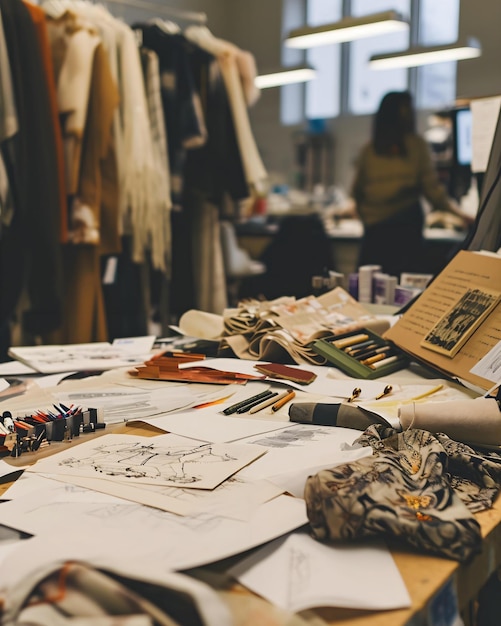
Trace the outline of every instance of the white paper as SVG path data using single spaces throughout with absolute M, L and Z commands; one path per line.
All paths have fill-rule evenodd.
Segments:
M 37 386 L 41 388 L 48 388 L 57 386 L 64 378 L 71 375 L 76 373 L 76 371 L 66 371 L 55 374 L 37 377 L 34 381 Z
M 153 485 L 143 485 L 139 487 L 99 478 L 94 478 L 58 475 L 57 480 L 84 488 L 126 500 L 183 516 L 191 516 L 199 514 L 211 514 L 218 517 L 222 517 L 245 521 L 250 519 L 256 507 L 282 494 L 284 490 L 275 484 L 265 481 L 246 481 L 233 476 L 212 490 L 192 489 L 185 489 L 174 487 L 164 487 Z
M 11 500 L 26 498 L 26 496 L 33 497 L 34 494 L 38 500 L 40 496 L 45 497 L 47 502 L 62 502 L 75 503 L 79 502 L 88 503 L 123 503 L 121 499 L 72 484 L 68 484 L 46 476 L 41 474 L 25 473 L 4 492 L 4 498 Z
M 479 360 L 477 364 L 471 369 L 471 373 L 489 380 L 494 383 L 501 383 L 501 342 L 498 342 L 483 358 Z
M 261 419 L 255 419 L 238 415 L 225 416 L 218 413 L 213 409 L 199 409 L 195 411 L 177 413 L 141 420 L 145 423 L 152 425 L 164 431 L 206 442 L 216 443 L 235 442 L 247 437 L 289 427 L 291 423 L 284 421 Z
M 372 448 L 367 448 L 357 452 L 346 451 L 347 446 L 351 445 L 353 441 L 361 435 L 360 431 L 344 428 L 295 424 L 289 428 L 249 438 L 239 443 L 248 443 L 254 446 L 262 446 L 268 453 L 251 464 L 238 474 L 247 479 L 265 479 L 273 482 L 277 480 L 281 486 L 286 486 L 286 479 L 290 477 L 290 488 L 297 495 L 302 495 L 302 489 L 297 493 L 298 476 L 302 473 L 305 480 L 309 472 L 320 466 L 333 466 L 346 461 L 353 460 L 352 455 L 358 458 L 372 454 Z
M 228 571 L 242 584 L 281 608 L 295 612 L 317 607 L 337 607 L 367 610 L 386 610 L 411 607 L 411 601 L 403 580 L 388 549 L 383 546 L 359 545 L 335 545 L 319 542 L 302 532 L 295 532 L 287 537 L 279 539 L 253 553 Z
M 373 398 L 384 390 L 385 383 L 377 380 L 362 380 L 350 378 L 339 379 L 331 375 L 331 368 L 322 366 L 309 365 L 303 366 L 291 365 L 290 367 L 314 372 L 318 376 L 312 383 L 305 385 L 281 379 L 265 378 L 270 382 L 279 383 L 314 395 L 342 398 L 350 398 L 356 386 L 361 389 L 360 398 Z M 259 375 L 259 373 L 255 368 L 255 364 L 268 362 L 241 359 L 232 359 L 216 358 L 209 361 L 199 361 L 182 364 L 181 368 L 185 368 L 205 366 L 220 370 L 246 374 Z
M 147 336 L 119 338 L 114 339 L 112 346 L 132 355 L 142 354 L 146 354 L 151 351 L 156 338 L 154 334 Z
M 139 568 L 148 565 L 152 574 L 201 566 L 237 554 L 283 535 L 307 523 L 304 501 L 288 496 L 280 496 L 257 507 L 248 521 L 241 521 L 207 514 L 185 517 L 131 503 L 114 504 L 72 503 L 62 501 L 48 501 L 44 494 L 34 494 L 28 497 L 21 498 L 2 504 L 2 523 L 22 531 L 38 535 L 43 542 L 50 542 L 54 537 L 55 543 L 70 551 L 68 558 L 81 558 L 88 562 L 135 563 Z M 54 534 L 54 520 L 64 520 L 64 524 L 59 526 Z
M 147 350 L 140 352 L 133 352 L 127 344 L 126 348 L 120 345 L 113 345 L 107 342 L 94 342 L 96 343 L 77 344 L 10 347 L 9 355 L 27 364 L 39 372 L 47 374 L 71 371 L 90 371 L 103 370 L 131 365 L 135 363 L 141 363 L 151 355 Z M 152 344 L 151 337 L 147 337 L 148 343 Z
M 0 376 L 14 376 L 36 374 L 37 371 L 21 362 L 14 360 L 0 363 Z
M 5 378 L 0 378 L 0 392 L 6 390 L 4 389 L 8 389 L 10 386 L 9 382 L 4 379 Z
M 448 401 L 464 399 L 471 399 L 472 395 L 467 390 L 447 385 L 444 381 L 438 380 L 430 384 L 404 385 L 394 390 L 389 394 L 379 400 L 375 400 L 357 403 L 358 405 L 383 417 L 395 428 L 400 428 L 400 421 L 398 415 L 398 410 L 400 406 L 412 403 L 424 403 Z M 440 389 L 430 395 L 418 398 L 437 387 L 441 385 Z
M 129 435 L 109 434 L 86 442 L 38 461 L 35 465 L 28 467 L 27 471 L 52 475 L 77 476 L 95 478 L 101 476 L 109 480 L 125 482 L 138 486 L 142 484 L 188 488 L 213 489 L 230 476 L 266 452 L 262 448 L 247 445 L 202 443 L 173 435 L 162 435 L 147 438 Z
M 470 106 L 472 113 L 472 161 L 471 166 L 472 172 L 486 172 L 491 148 L 499 114 L 501 101 L 501 97 L 497 96 L 495 97 L 483 98 L 471 101 Z
M 203 401 L 205 396 L 200 396 L 188 385 L 179 385 L 150 390 L 116 385 L 105 387 L 90 387 L 82 388 L 80 392 L 76 389 L 67 392 L 55 390 L 54 393 L 60 401 L 67 405 L 72 404 L 101 409 L 104 423 L 115 423 L 146 418 L 193 406 Z
M 14 466 L 10 464 L 3 460 L 0 460 L 0 477 L 5 478 L 11 474 L 16 474 L 14 473 L 22 472 L 28 466 L 19 467 L 21 466 Z

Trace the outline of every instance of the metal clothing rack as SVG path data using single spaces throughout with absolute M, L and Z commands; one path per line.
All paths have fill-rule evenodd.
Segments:
M 109 3 L 127 6 L 132 8 L 148 10 L 149 11 L 155 12 L 159 15 L 163 15 L 170 18 L 193 22 L 200 24 L 206 24 L 208 20 L 207 14 L 203 12 L 189 11 L 166 6 L 162 4 L 145 0 L 105 0 L 105 4 Z

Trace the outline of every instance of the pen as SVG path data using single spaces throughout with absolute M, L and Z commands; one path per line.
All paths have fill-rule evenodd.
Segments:
M 246 412 L 262 403 L 263 399 L 263 398 L 261 398 L 249 403 L 248 403 L 241 407 L 236 411 L 238 414 Z M 278 392 L 270 392 L 268 396 L 264 398 L 265 399 L 266 401 L 271 399 L 276 400 L 276 396 L 279 396 Z
M 286 403 L 294 398 L 296 394 L 293 390 L 289 390 L 286 395 L 276 402 L 276 403 L 272 405 L 272 411 L 275 412 L 277 411 L 286 404 Z
M 229 415 L 236 412 L 238 409 L 247 404 L 249 404 L 259 399 L 263 399 L 268 396 L 272 393 L 269 389 L 265 391 L 260 393 L 245 400 L 230 406 L 223 410 L 222 413 L 226 415 Z
M 377 400 L 378 400 L 387 395 L 391 392 L 393 388 L 392 385 L 387 385 L 383 388 L 385 389 L 374 398 Z
M 348 402 L 353 402 L 356 398 L 360 396 L 361 392 L 361 388 L 357 387 L 353 389 L 352 394 L 348 400 Z
M 250 409 L 249 412 L 251 414 L 255 413 L 273 404 L 275 404 L 287 396 L 292 390 L 290 389 L 279 395 L 275 393 L 273 397 L 270 397 L 261 402 Z

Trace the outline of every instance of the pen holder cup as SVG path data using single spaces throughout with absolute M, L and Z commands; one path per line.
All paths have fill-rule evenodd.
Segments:
M 315 341 L 312 345 L 313 350 L 318 354 L 326 358 L 328 362 L 347 374 L 356 378 L 365 379 L 374 379 L 383 377 L 391 373 L 407 367 L 409 363 L 408 357 L 392 343 L 368 329 L 360 329 L 347 333 L 328 337 Z M 363 362 L 359 355 L 363 356 L 364 351 L 352 354 L 346 351 L 348 347 L 353 351 L 362 350 L 366 347 L 365 353 L 374 354 L 366 358 L 371 358 L 381 353 L 385 354 L 385 348 L 389 349 L 387 360 L 391 357 L 397 357 L 384 363 L 382 359 L 374 359 L 372 366 Z M 366 335 L 368 339 L 349 345 L 351 340 L 356 341 L 357 336 Z M 342 340 L 347 340 L 348 345 L 344 348 L 335 346 L 335 342 L 342 346 Z

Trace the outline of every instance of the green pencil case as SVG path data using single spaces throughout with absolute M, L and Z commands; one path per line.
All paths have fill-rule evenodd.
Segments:
M 392 343 L 368 329 L 359 329 L 354 331 L 340 335 L 334 335 L 317 340 L 312 345 L 313 350 L 318 354 L 326 358 L 327 362 L 338 368 L 345 373 L 353 377 L 363 379 L 376 379 L 405 368 L 409 363 L 409 359 L 406 354 L 399 349 Z M 346 351 L 348 347 L 356 351 L 356 344 L 348 345 L 344 348 L 338 347 L 334 344 L 346 340 L 348 344 L 359 335 L 367 335 L 368 339 L 363 341 L 370 342 L 370 346 L 377 346 L 368 351 L 375 352 L 374 356 L 385 352 L 386 347 L 389 354 L 386 358 L 374 359 L 372 363 L 363 363 L 360 359 Z

